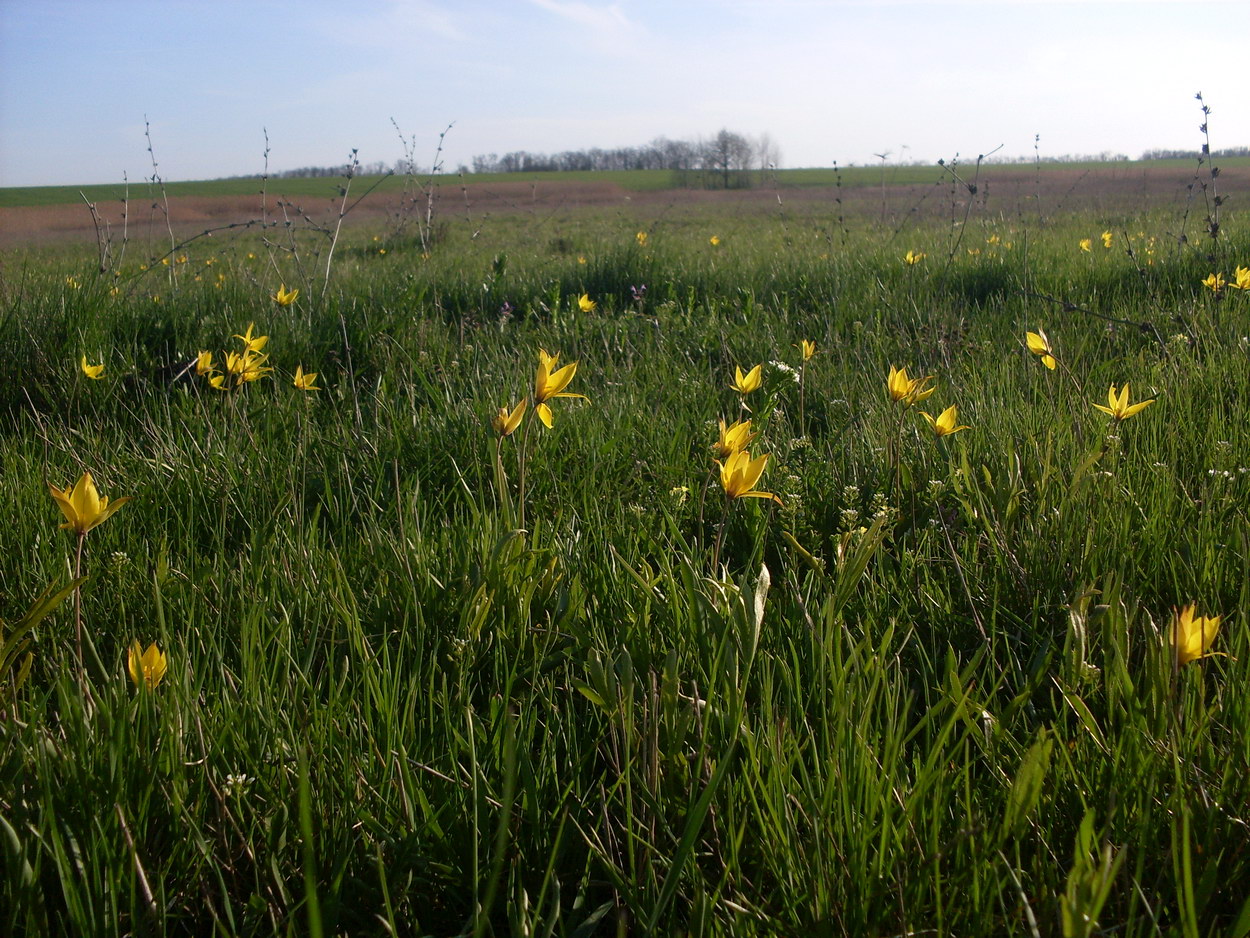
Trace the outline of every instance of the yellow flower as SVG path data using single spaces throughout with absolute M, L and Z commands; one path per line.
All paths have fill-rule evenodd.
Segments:
M 90 473 L 85 471 L 76 484 L 61 491 L 48 482 L 49 491 L 68 521 L 60 525 L 61 529 L 72 530 L 81 536 L 105 521 L 132 497 L 123 497 L 110 502 L 108 498 L 99 495 Z
M 1169 629 L 1169 639 L 1174 649 L 1178 666 L 1211 654 L 1209 649 L 1218 633 L 1222 616 L 1208 617 L 1194 616 L 1195 604 L 1191 603 L 1179 610 L 1174 610 L 1174 616 Z
M 939 438 L 970 428 L 968 425 L 956 425 L 957 415 L 957 407 L 953 405 L 944 410 L 936 419 L 925 412 L 920 412 L 935 434 Z
M 709 244 L 714 247 L 718 246 L 722 242 L 718 235 L 714 235 L 709 238 Z
M 1080 250 L 1089 253 L 1092 249 L 1092 239 L 1088 238 L 1084 238 L 1079 241 Z
M 553 356 L 539 348 L 539 362 L 535 382 L 535 411 L 544 425 L 549 428 L 553 427 L 551 411 L 546 402 L 554 398 L 561 397 L 586 399 L 585 395 L 564 391 L 575 375 L 578 362 L 573 362 L 553 371 L 558 362 L 559 355 Z
M 236 384 L 258 380 L 273 370 L 271 367 L 262 365 L 269 357 L 264 354 L 258 354 L 247 350 L 242 353 L 231 352 L 227 354 L 226 367 L 228 372 L 236 377 Z
M 221 391 L 225 389 L 225 375 L 219 374 L 214 374 L 209 377 L 210 386 Z
M 582 294 L 578 299 L 578 305 L 580 310 L 585 313 L 593 312 L 597 307 L 597 303 L 590 298 L 588 294 Z
M 506 407 L 500 407 L 497 414 L 491 417 L 492 427 L 499 436 L 504 437 L 511 435 L 521 424 L 528 402 L 528 398 L 524 398 L 510 413 Z
M 735 366 L 735 381 L 729 386 L 734 390 L 743 395 L 753 392 L 761 386 L 762 380 L 762 364 L 753 367 L 749 372 L 744 375 L 739 366 Z
M 1112 247 L 1114 237 L 1112 232 L 1106 229 L 1101 235 L 1104 248 L 1108 249 Z
M 577 263 L 580 265 L 586 265 L 587 261 L 586 257 L 580 254 L 577 259 Z
M 159 650 L 155 642 L 149 645 L 146 651 L 141 651 L 140 643 L 136 640 L 131 645 L 128 657 L 128 670 L 131 678 L 136 686 L 144 686 L 149 690 L 154 690 L 164 677 L 167 670 L 167 655 Z
M 1053 354 L 1053 349 L 1044 331 L 1039 328 L 1037 332 L 1026 332 L 1026 341 L 1030 352 L 1039 357 L 1043 365 L 1052 371 L 1056 368 L 1057 360 Z
M 800 349 L 803 361 L 807 362 L 813 357 L 816 351 L 815 341 L 803 339 L 795 347 Z
M 1000 237 L 996 234 L 992 234 L 986 239 L 986 243 L 990 245 L 996 245 L 1000 243 Z
M 904 257 L 904 262 L 909 266 L 913 266 L 917 264 L 925 258 L 926 254 L 922 252 L 916 252 L 909 249 L 907 253 Z
M 720 481 L 728 498 L 733 499 L 748 497 L 771 499 L 781 505 L 780 499 L 774 494 L 755 490 L 755 486 L 767 465 L 769 455 L 763 455 L 753 461 L 749 452 L 745 450 L 739 450 L 727 458 L 723 464 L 717 461 L 720 466 Z
M 287 292 L 284 284 L 282 284 L 277 292 L 272 298 L 280 306 L 287 307 L 293 304 L 296 300 L 300 292 L 298 288 Z
M 1250 268 L 1239 266 L 1235 269 L 1234 275 L 1234 279 L 1229 285 L 1237 289 L 1244 290 L 1250 290 Z
M 313 391 L 322 389 L 314 384 L 317 377 L 317 373 L 305 373 L 302 369 L 302 365 L 297 365 L 297 369 L 294 376 L 293 383 L 296 388 L 305 391 Z
M 211 351 L 201 351 L 197 352 L 196 369 L 197 376 L 204 376 L 213 374 L 215 370 Z
M 1227 281 L 1223 278 L 1222 274 L 1212 273 L 1206 278 L 1201 283 L 1209 288 L 1214 292 L 1218 294 L 1227 285 Z
M 727 458 L 747 447 L 756 434 L 751 433 L 751 419 L 736 422 L 727 427 L 723 420 L 719 420 L 719 440 L 711 447 L 719 458 Z
M 244 353 L 259 352 L 268 341 L 269 336 L 253 336 L 254 323 L 250 323 L 244 335 L 235 335 L 231 337 L 239 339 L 245 344 Z
M 89 364 L 84 354 L 81 359 L 80 366 L 81 370 L 86 377 L 92 379 L 103 379 L 104 364 L 94 365 Z
M 1111 385 L 1108 394 L 1108 405 L 1095 404 L 1091 405 L 1111 416 L 1117 421 L 1121 421 L 1136 414 L 1156 401 L 1151 398 L 1129 406 L 1129 385 L 1126 381 L 1117 398 L 1117 389 L 1115 385 Z
M 638 231 L 636 234 L 636 240 L 639 246 L 645 246 L 648 238 L 648 233 L 645 231 Z
M 888 394 L 895 403 L 901 402 L 907 406 L 923 401 L 933 394 L 936 388 L 925 386 L 933 380 L 933 376 L 913 379 L 909 378 L 905 367 L 901 369 L 896 369 L 891 365 L 887 381 Z

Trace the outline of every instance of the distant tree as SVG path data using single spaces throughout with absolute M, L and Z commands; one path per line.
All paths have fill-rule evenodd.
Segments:
M 745 172 L 750 169 L 755 152 L 755 148 L 745 136 L 722 128 L 713 139 L 704 145 L 702 155 L 703 168 L 717 174 L 724 189 L 731 188 L 731 181 L 740 180 L 744 181 Z

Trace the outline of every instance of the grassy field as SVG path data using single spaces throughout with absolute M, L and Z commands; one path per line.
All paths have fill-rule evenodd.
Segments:
M 355 227 L 337 239 L 298 226 L 99 255 L 84 245 L 6 252 L 0 325 L 0 471 L 9 503 L 0 569 L 0 842 L 0 930 L 11 935 L 1093 935 L 1246 936 L 1250 931 L 1250 647 L 1244 621 L 1250 602 L 1250 290 L 1202 283 L 1250 265 L 1250 229 L 1235 213 L 1208 239 L 1188 167 L 1165 198 L 1130 211 L 1100 190 L 1077 190 L 1064 210 L 991 196 L 889 194 L 889 200 L 591 207 Z M 713 453 L 723 423 L 750 419 L 752 470 L 725 479 Z M 102 496 L 132 499 L 80 537 L 100 509 L 82 491 L 64 510 L 53 496 L 89 471 Z M 1098 410 L 1113 387 L 1150 406 L 1119 419 Z M 1195 603 L 1184 621 L 1216 634 L 1175 643 L 1177 610 Z M 964 430 L 938 437 L 928 423 L 953 405 Z M 1053 371 L 1025 343 L 1040 328 L 1051 344 Z M 730 387 L 761 364 L 758 389 Z M 152 654 L 128 675 L 134 643 Z

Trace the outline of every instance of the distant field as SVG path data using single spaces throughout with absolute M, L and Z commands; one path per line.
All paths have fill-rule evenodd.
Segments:
M 470 174 L 462 177 L 447 173 L 437 178 L 439 187 L 478 187 L 502 184 L 608 184 L 631 192 L 654 192 L 686 188 L 688 183 L 700 189 L 698 172 L 682 175 L 663 170 Z M 782 169 L 772 173 L 756 174 L 756 187 L 804 188 L 843 187 L 850 188 L 931 183 L 943 170 L 935 165 L 885 166 L 884 171 L 879 167 Z M 128 198 L 133 201 L 152 197 L 160 190 L 142 178 L 127 185 L 120 183 L 100 185 L 0 188 L 0 207 L 45 206 L 81 203 L 84 196 L 97 204 Z M 1081 173 L 1180 177 L 1195 170 L 1195 161 L 1181 159 L 1099 163 L 1042 163 L 1039 170 L 1046 175 Z M 167 182 L 163 188 L 169 197 L 258 196 L 263 184 L 259 177 L 216 180 Z M 273 197 L 305 198 L 314 197 L 334 198 L 342 179 L 334 178 L 270 179 L 265 186 Z M 982 178 L 989 180 L 1035 178 L 1039 168 L 1029 164 L 988 164 L 981 168 Z M 354 191 L 360 192 L 377 183 L 379 194 L 397 193 L 403 190 L 404 177 L 361 176 L 352 181 Z M 1222 172 L 1241 171 L 1250 173 L 1250 157 L 1217 160 Z M 975 170 L 975 157 L 961 161 L 961 176 Z

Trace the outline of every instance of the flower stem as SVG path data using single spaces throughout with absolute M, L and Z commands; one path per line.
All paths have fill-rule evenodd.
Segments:
M 75 605 L 76 641 L 77 662 L 80 680 L 84 678 L 84 664 L 82 638 L 82 616 L 81 583 L 77 583 L 74 590 Z M 77 539 L 74 576 L 76 581 L 81 579 L 82 563 L 86 532 L 78 532 Z
M 719 560 L 732 501 L 727 497 L 725 503 L 725 509 L 720 523 L 714 548 L 713 563 L 713 574 L 719 577 Z

